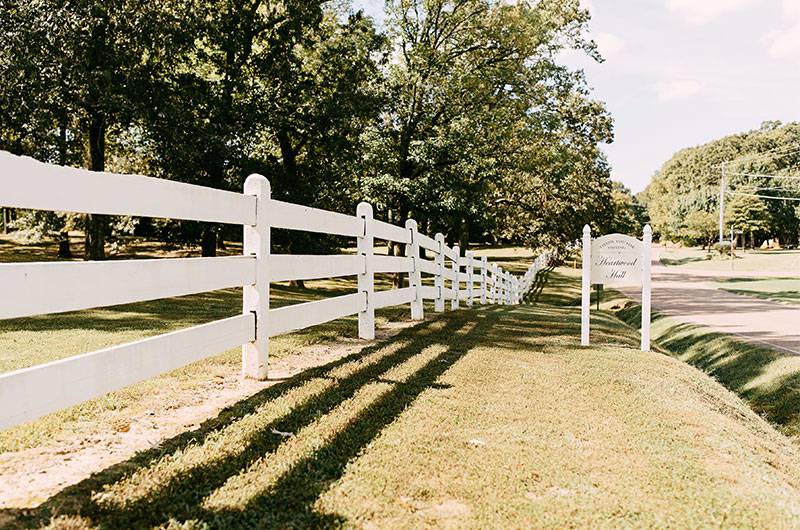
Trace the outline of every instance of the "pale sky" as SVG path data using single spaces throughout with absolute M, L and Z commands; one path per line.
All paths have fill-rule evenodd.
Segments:
M 596 98 L 605 101 L 615 121 L 616 142 L 605 148 L 612 166 L 614 180 L 620 180 L 635 192 L 641 191 L 649 182 L 654 172 L 679 149 L 703 143 L 731 133 L 755 129 L 766 120 L 800 121 L 800 0 L 590 0 L 582 2 L 591 10 L 590 36 L 596 40 L 607 62 L 598 65 L 571 54 L 564 57 L 568 65 L 584 69 Z M 364 8 L 367 14 L 380 18 L 384 0 L 352 0 L 355 6 Z

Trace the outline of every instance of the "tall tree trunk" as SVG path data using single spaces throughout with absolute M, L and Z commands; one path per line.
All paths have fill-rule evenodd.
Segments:
M 462 255 L 463 256 L 466 251 L 469 250 L 470 236 L 470 224 L 468 218 L 462 218 L 459 229 L 459 245 Z
M 203 226 L 201 238 L 201 255 L 204 257 L 215 257 L 217 254 L 217 227 L 213 224 L 208 223 Z
M 64 259 L 71 259 L 73 256 L 70 246 L 69 234 L 66 230 L 59 232 L 59 240 L 58 257 Z
M 394 211 L 397 217 L 394 223 L 399 226 L 404 226 L 408 216 L 408 210 L 409 209 L 402 205 Z M 405 273 L 395 273 L 392 279 L 394 288 L 401 288 L 405 287 Z M 405 245 L 394 242 L 392 255 L 399 256 L 405 255 Z
M 108 225 L 108 217 L 104 215 L 88 214 L 85 221 L 85 237 L 84 260 L 105 260 L 105 238 Z M 99 112 L 95 111 L 90 114 L 89 137 L 89 146 L 91 166 L 90 170 L 101 172 L 105 170 L 105 120 Z
M 67 130 L 66 119 L 60 119 L 59 132 L 59 142 L 58 146 L 59 154 L 59 165 L 63 166 L 67 166 Z M 73 256 L 70 246 L 69 232 L 65 229 L 60 232 L 59 237 L 59 243 L 58 258 L 71 259 Z

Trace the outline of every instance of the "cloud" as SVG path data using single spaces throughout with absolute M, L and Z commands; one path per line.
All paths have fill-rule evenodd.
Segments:
M 602 56 L 606 59 L 616 55 L 624 49 L 625 43 L 621 38 L 614 34 L 606 32 L 602 32 L 597 34 L 597 35 L 594 39 Z
M 680 15 L 690 23 L 699 25 L 709 23 L 723 15 L 728 13 L 742 10 L 760 3 L 761 0 L 666 0 L 666 5 L 667 9 Z
M 675 80 L 671 81 L 664 81 L 656 83 L 655 88 L 656 95 L 660 101 L 665 102 L 687 99 L 701 92 L 705 86 L 701 83 L 693 80 Z
M 764 36 L 762 40 L 766 45 L 770 55 L 777 58 L 783 58 L 790 57 L 800 58 L 800 0 L 783 0 L 783 10 L 786 17 L 791 21 L 791 25 L 787 28 L 773 31 Z

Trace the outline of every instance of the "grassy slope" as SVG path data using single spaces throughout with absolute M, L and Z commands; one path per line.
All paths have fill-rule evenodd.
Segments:
M 229 289 L 205 294 L 52 315 L 0 321 L 0 373 L 31 366 L 232 316 L 241 312 L 241 289 Z M 202 392 L 213 388 L 217 378 L 238 374 L 242 356 L 238 348 L 73 407 L 49 415 L 39 420 L 0 432 L 0 453 L 19 450 L 40 445 L 43 440 L 70 439 L 115 429 L 147 411 L 158 418 L 171 409 L 196 403 Z M 271 340 L 271 359 L 277 359 L 311 345 L 328 343 L 357 337 L 357 318 L 352 317 L 276 338 Z M 271 293 L 271 302 L 274 307 L 355 292 L 356 285 L 353 279 L 307 282 L 307 289 L 292 288 L 285 284 L 274 284 Z M 0 237 L 0 262 L 49 261 L 57 259 L 57 245 L 53 242 L 22 244 L 8 237 Z M 183 257 L 197 254 L 195 249 L 165 250 L 162 245 L 145 241 L 134 240 L 118 249 L 117 258 L 143 258 Z M 531 252 L 516 248 L 477 250 L 509 270 L 520 272 L 532 261 Z M 376 315 L 378 326 L 409 319 L 408 306 L 379 310 Z M 379 275 L 376 282 L 377 289 L 391 288 L 388 275 Z M 79 239 L 73 238 L 73 253 L 81 250 Z M 228 253 L 236 253 L 236 244 L 229 244 Z
M 663 351 L 707 373 L 721 384 L 745 399 L 756 412 L 778 427 L 782 432 L 793 437 L 800 437 L 800 357 L 784 352 L 746 343 L 733 336 L 714 332 L 700 326 L 680 322 L 660 314 L 654 314 L 651 329 L 652 338 Z M 638 327 L 641 313 L 638 304 L 632 303 L 617 313 L 624 320 Z
M 579 325 L 575 280 L 555 275 L 535 306 L 491 307 L 447 313 L 336 363 L 313 370 L 253 396 L 200 427 L 64 491 L 16 521 L 22 527 L 54 522 L 54 526 L 120 528 L 162 526 L 175 528 L 323 527 L 417 528 L 434 526 L 467 528 L 594 527 L 787 527 L 800 525 L 800 471 L 794 446 L 729 392 L 684 363 L 657 353 L 638 353 L 636 332 L 607 311 L 593 315 L 595 349 L 576 347 Z M 286 438 L 272 430 L 295 433 Z
M 800 250 L 775 250 L 763 251 L 759 250 L 742 252 L 740 248 L 735 260 L 731 261 L 729 257 L 720 257 L 715 253 L 710 254 L 703 250 L 695 248 L 670 248 L 664 250 L 661 255 L 661 262 L 665 265 L 696 270 L 750 272 L 757 271 L 791 272 L 800 270 Z
M 774 278 L 768 279 L 746 278 L 733 278 L 722 280 L 717 282 L 719 288 L 729 292 L 786 303 L 796 304 L 800 303 L 800 279 L 794 278 Z

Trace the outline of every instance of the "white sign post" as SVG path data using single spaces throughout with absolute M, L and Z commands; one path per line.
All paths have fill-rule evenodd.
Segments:
M 650 351 L 651 287 L 651 252 L 652 230 L 649 224 L 645 226 L 642 242 L 628 235 L 612 234 L 592 240 L 590 227 L 586 225 L 583 231 L 583 259 L 581 323 L 581 346 L 589 346 L 590 314 L 590 289 L 592 284 L 601 284 L 605 286 L 625 286 L 640 285 L 642 289 L 642 298 L 641 351 Z

